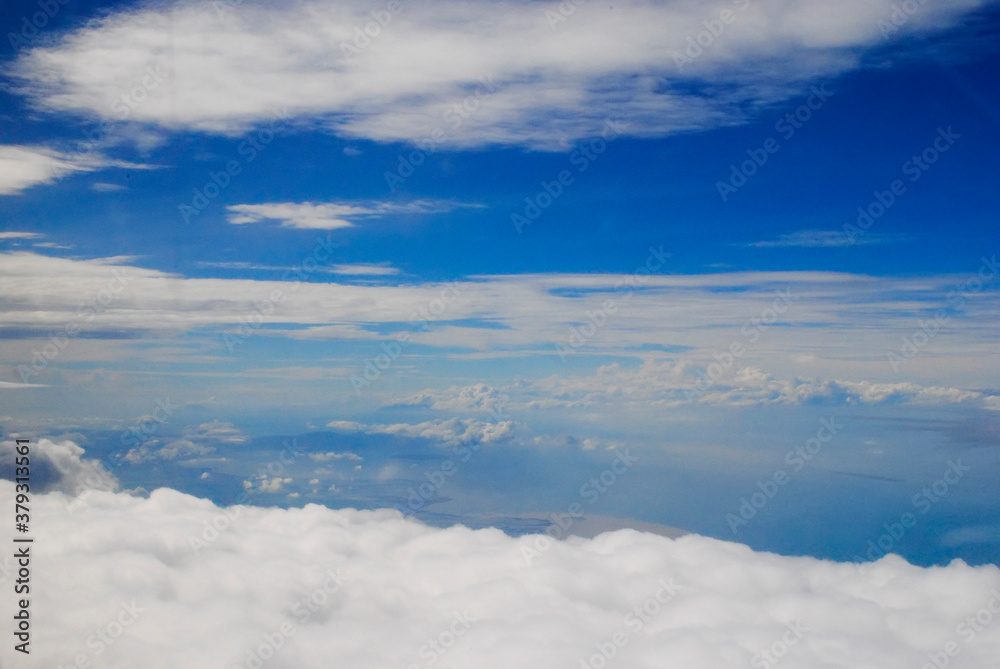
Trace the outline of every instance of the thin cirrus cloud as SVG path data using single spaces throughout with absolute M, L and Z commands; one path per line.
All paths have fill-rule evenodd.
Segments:
M 275 221 L 283 227 L 303 229 L 335 229 L 354 226 L 358 220 L 375 219 L 393 215 L 445 213 L 460 208 L 476 208 L 482 205 L 444 200 L 417 200 L 403 203 L 380 202 L 368 203 L 338 203 L 294 202 L 229 205 L 227 219 L 230 224 L 239 225 Z
M 838 248 L 865 245 L 881 245 L 904 242 L 909 238 L 904 235 L 884 233 L 868 233 L 860 235 L 851 235 L 844 231 L 826 230 L 805 230 L 792 233 L 784 234 L 772 240 L 762 240 L 745 245 L 756 248 Z
M 447 286 L 437 283 L 359 285 L 351 282 L 301 282 L 185 277 L 131 265 L 128 258 L 70 259 L 25 252 L 0 253 L 0 321 L 13 337 L 20 331 L 60 329 L 79 322 L 82 337 L 94 327 L 141 334 L 153 328 L 166 337 L 205 328 L 224 329 L 244 321 L 260 299 L 278 289 L 285 298 L 268 318 L 273 334 L 300 339 L 371 339 L 368 329 L 396 323 L 411 331 L 410 340 L 451 355 L 477 351 L 505 358 L 541 353 L 553 358 L 615 354 L 634 356 L 650 347 L 671 348 L 675 359 L 703 370 L 737 343 L 746 348 L 735 368 L 758 367 L 783 380 L 798 377 L 922 383 L 972 389 L 987 387 L 995 376 L 992 328 L 974 323 L 968 314 L 994 312 L 1000 295 L 989 284 L 968 288 L 978 275 L 973 264 L 968 275 L 890 278 L 827 272 L 767 272 L 650 276 L 642 288 L 627 295 L 620 288 L 623 275 L 514 275 L 473 277 Z M 921 329 L 922 320 L 944 309 L 946 318 L 930 344 L 933 355 L 918 355 L 905 362 L 905 376 L 892 370 L 886 356 Z M 78 308 L 117 283 L 120 274 L 128 283 L 91 323 L 82 320 Z M 752 381 L 744 392 L 771 401 L 795 393 L 769 380 Z M 439 300 L 444 291 L 454 296 L 436 321 L 421 328 L 420 309 Z M 771 327 L 760 322 L 784 293 L 792 303 Z M 610 298 L 618 307 L 596 327 L 591 314 Z M 953 290 L 967 293 L 964 312 L 951 310 L 948 296 Z M 856 391 L 830 388 L 828 394 L 849 396 Z M 477 327 L 483 321 L 502 327 Z
M 399 274 L 399 270 L 386 264 L 351 263 L 353 264 L 336 264 L 326 268 L 317 268 L 317 272 L 347 276 L 391 276 Z M 280 266 L 254 263 L 243 261 L 201 261 L 195 264 L 199 267 L 205 267 L 236 270 L 255 271 L 287 272 L 300 269 L 292 266 Z
M 38 109 L 103 119 L 118 118 L 113 101 L 139 86 L 150 67 L 166 73 L 131 111 L 129 120 L 170 129 L 236 134 L 273 115 L 283 105 L 292 117 L 324 127 L 341 136 L 381 141 L 432 142 L 457 148 L 501 144 L 557 151 L 577 139 L 598 134 L 609 118 L 618 121 L 628 136 L 657 136 L 742 122 L 751 110 L 793 98 L 819 78 L 830 78 L 864 65 L 864 54 L 886 43 L 878 22 L 891 20 L 894 5 L 888 0 L 847 0 L 834 6 L 822 0 L 793 0 L 784 3 L 671 1 L 660 2 L 573 3 L 571 13 L 557 3 L 516 0 L 481 4 L 460 0 L 406 2 L 395 15 L 379 7 L 337 0 L 228 5 L 203 0 L 126 8 L 65 35 L 56 43 L 27 50 L 12 65 L 16 88 Z M 957 25 L 989 0 L 923 4 L 890 39 L 927 35 Z M 735 17 L 701 52 L 684 61 L 694 39 L 726 9 Z M 384 26 L 373 23 L 373 8 Z
M 348 276 L 391 276 L 399 273 L 398 269 L 385 265 L 359 264 L 339 264 L 332 267 L 333 273 Z
M 43 237 L 40 233 L 17 231 L 5 231 L 0 233 L 0 240 L 33 239 Z
M 40 146 L 14 145 L 2 145 L 0 149 L 0 195 L 17 195 L 32 187 L 50 183 L 72 174 L 90 172 L 110 167 L 125 167 L 133 169 L 153 169 L 154 166 L 110 159 L 97 153 L 68 153 Z

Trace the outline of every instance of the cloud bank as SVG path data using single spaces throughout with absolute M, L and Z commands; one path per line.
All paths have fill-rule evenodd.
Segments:
M 332 510 L 314 505 L 288 510 L 241 506 L 225 508 L 169 489 L 158 489 L 145 499 L 114 492 L 90 492 L 85 504 L 73 507 L 59 491 L 33 497 L 38 549 L 32 560 L 33 661 L 39 666 L 70 665 L 79 656 L 104 667 L 266 667 L 307 669 L 334 666 L 381 668 L 552 666 L 577 668 L 690 666 L 711 669 L 777 664 L 828 668 L 915 669 L 956 651 L 966 666 L 991 666 L 1000 651 L 1000 571 L 994 566 L 973 568 L 957 561 L 946 568 L 918 568 L 890 556 L 860 571 L 855 565 L 755 552 L 743 546 L 692 535 L 674 539 L 628 530 L 556 542 L 541 534 L 512 538 L 497 530 L 433 529 L 390 511 Z M 13 483 L 0 480 L 0 506 L 13 507 Z M 0 659 L 5 666 L 15 661 L 11 644 L 1 646 Z M 0 569 L 0 581 L 12 578 L 10 558 Z M 11 597 L 0 603 L 0 615 L 12 616 Z
M 812 81 L 861 67 L 864 53 L 891 40 L 930 34 L 952 27 L 987 2 L 975 0 L 923 4 L 887 33 L 880 25 L 892 20 L 894 5 L 888 0 L 847 0 L 834 6 L 820 0 L 761 3 L 747 0 L 595 3 L 504 1 L 485 4 L 463 0 L 358 3 L 316 0 L 259 4 L 201 1 L 152 4 L 114 13 L 67 34 L 54 44 L 26 50 L 13 65 L 19 88 L 38 108 L 87 116 L 230 134 L 240 132 L 286 106 L 289 114 L 347 137 L 465 147 L 501 144 L 556 150 L 581 137 L 596 136 L 607 119 L 616 119 L 630 136 L 654 136 L 742 122 L 753 110 L 800 95 Z
M 881 393 L 947 402 L 989 398 L 995 364 L 990 314 L 997 312 L 1000 296 L 996 289 L 1000 268 L 993 254 L 970 266 L 969 274 L 922 277 L 877 277 L 833 272 L 750 272 L 690 275 L 565 274 L 478 276 L 451 283 L 356 284 L 308 281 L 310 272 L 327 271 L 332 237 L 319 237 L 313 251 L 275 281 L 190 278 L 136 266 L 127 258 L 69 259 L 20 251 L 0 253 L 0 319 L 11 333 L 59 333 L 50 359 L 69 360 L 80 349 L 62 343 L 102 332 L 169 335 L 200 330 L 223 331 L 241 341 L 252 335 L 321 340 L 381 340 L 388 347 L 397 335 L 378 335 L 383 325 L 406 333 L 412 343 L 434 348 L 454 357 L 483 354 L 507 357 L 543 354 L 562 363 L 588 356 L 614 354 L 674 365 L 670 370 L 649 370 L 654 385 L 686 401 L 685 389 L 706 391 L 698 401 L 711 403 L 727 385 L 739 387 L 738 399 L 795 401 L 842 396 L 873 397 Z M 462 399 L 408 398 L 407 402 L 463 405 L 496 401 L 471 395 Z M 7 382 L 46 383 L 48 371 L 10 377 Z M 926 392 L 917 387 L 866 388 L 856 384 L 898 384 L 904 382 L 943 389 Z M 643 387 L 605 386 L 596 392 L 644 393 Z M 26 357 L 10 359 L 16 370 L 32 364 L 28 347 Z M 762 370 L 773 379 L 756 376 L 733 377 L 742 370 Z M 857 387 L 815 387 L 841 378 Z M 218 352 L 227 350 L 221 333 L 216 338 Z M 365 372 L 361 362 L 354 375 Z

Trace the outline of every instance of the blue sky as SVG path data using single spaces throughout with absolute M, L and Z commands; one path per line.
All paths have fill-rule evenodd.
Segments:
M 416 512 L 431 522 L 493 523 L 518 532 L 581 498 L 580 488 L 629 448 L 643 463 L 596 499 L 590 513 L 674 526 L 775 551 L 850 559 L 908 510 L 921 521 L 893 548 L 916 562 L 992 561 L 1000 536 L 996 523 L 1000 392 L 996 386 L 998 105 L 995 3 L 980 1 L 920 4 L 908 15 L 886 2 L 849 2 L 836 12 L 822 2 L 580 3 L 556 21 L 552 3 L 87 3 L 70 0 L 32 37 L 11 40 L 40 9 L 36 2 L 5 3 L 0 151 L 0 391 L 4 434 L 70 438 L 111 469 L 124 488 L 169 486 L 228 502 L 247 489 L 261 505 L 397 506 L 462 446 L 477 449 Z M 781 469 L 791 477 L 738 531 L 726 519 Z M 970 467 L 924 514 L 915 499 L 958 459 Z M 832 418 L 845 425 L 800 470 L 791 455 Z M 256 475 L 293 438 L 301 451 L 283 474 Z M 680 67 L 676 58 L 701 38 L 702 52 Z M 861 208 L 874 214 L 869 227 L 851 232 Z

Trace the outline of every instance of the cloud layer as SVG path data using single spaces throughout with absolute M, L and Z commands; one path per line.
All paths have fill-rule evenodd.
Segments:
M 390 325 L 409 336 L 409 341 L 454 355 L 522 356 L 541 353 L 565 363 L 584 356 L 614 354 L 667 363 L 676 369 L 655 371 L 655 378 L 673 375 L 672 390 L 692 388 L 699 374 L 710 377 L 713 396 L 729 386 L 737 386 L 743 399 L 784 401 L 839 396 L 873 397 L 879 395 L 960 401 L 991 394 L 957 395 L 948 386 L 980 393 L 992 383 L 992 315 L 1000 311 L 996 286 L 1000 270 L 994 255 L 970 267 L 969 274 L 928 277 L 880 277 L 824 272 L 757 272 L 696 275 L 583 275 L 561 274 L 475 277 L 448 284 L 359 285 L 301 280 L 326 267 L 315 259 L 330 258 L 321 237 L 315 250 L 276 282 L 239 279 L 191 279 L 130 265 L 127 258 L 66 259 L 25 252 L 0 253 L 0 314 L 7 329 L 59 333 L 51 359 L 68 360 L 76 348 L 63 345 L 94 331 L 168 334 L 203 330 L 214 331 L 218 351 L 225 351 L 224 333 L 242 340 L 251 335 L 321 340 L 381 340 L 386 347 L 396 343 L 397 335 L 378 335 L 379 329 Z M 11 364 L 30 363 L 31 349 L 12 353 Z M 4 380 L 45 384 L 44 375 Z M 846 379 L 848 385 L 819 387 L 835 379 Z M 733 375 L 747 368 L 751 375 L 736 379 Z M 666 388 L 661 380 L 646 388 Z
M 179 2 L 117 12 L 66 35 L 57 43 L 27 51 L 14 63 L 21 90 L 40 108 L 106 119 L 137 121 L 172 128 L 235 134 L 285 107 L 291 116 L 321 124 L 344 136 L 464 147 L 506 143 L 555 150 L 578 138 L 597 135 L 607 119 L 617 119 L 630 136 L 653 136 L 741 122 L 749 110 L 798 96 L 810 81 L 858 68 L 864 52 L 886 41 L 878 22 L 891 20 L 894 5 L 888 1 L 850 0 L 834 8 L 821 0 L 793 0 L 783 3 L 674 1 L 597 3 L 503 1 L 485 5 L 464 0 L 361 3 L 315 0 L 273 3 Z M 922 4 L 890 37 L 895 39 L 945 30 L 985 3 L 980 0 Z
M 780 655 L 789 666 L 914 669 L 948 649 L 959 651 L 966 666 L 989 666 L 1000 651 L 1000 570 L 993 566 L 970 568 L 959 561 L 946 568 L 922 569 L 891 556 L 867 567 L 754 552 L 744 546 L 690 535 L 675 540 L 625 529 L 586 540 L 553 541 L 539 534 L 513 539 L 496 530 L 433 529 L 389 511 L 332 510 L 314 505 L 288 510 L 253 507 L 225 507 L 162 488 L 145 499 L 113 492 L 91 492 L 83 505 L 71 505 L 61 492 L 34 496 L 33 505 L 38 550 L 32 561 L 33 660 L 41 667 L 72 663 L 79 654 L 106 667 L 260 666 L 304 669 L 335 666 L 380 668 L 554 666 L 650 667 L 695 666 L 707 669 L 770 665 Z M 0 505 L 13 507 L 13 483 L 0 480 Z M 14 660 L 10 643 L 0 646 L 0 659 L 6 666 Z M 0 581 L 11 579 L 11 559 L 0 569 Z M 0 615 L 12 616 L 11 598 L 3 598 Z

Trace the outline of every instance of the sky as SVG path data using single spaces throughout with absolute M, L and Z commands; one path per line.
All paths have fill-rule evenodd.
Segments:
M 38 443 L 37 485 L 47 500 L 73 495 L 95 524 L 113 509 L 144 509 L 166 528 L 171 509 L 269 509 L 292 525 L 348 522 L 410 542 L 414 533 L 492 545 L 485 558 L 538 534 L 587 537 L 620 527 L 685 539 L 679 555 L 750 556 L 795 572 L 818 558 L 817 580 L 851 562 L 917 569 L 962 560 L 948 578 L 996 578 L 1000 413 L 996 324 L 1000 318 L 996 182 L 1000 107 L 997 3 L 985 0 L 633 2 L 312 1 L 122 2 L 10 0 L 0 14 L 0 431 L 0 475 L 13 478 L 15 438 Z M 622 560 L 650 537 L 622 530 Z M 247 538 L 239 558 L 252 565 L 256 539 Z M 578 550 L 619 555 L 596 539 Z

